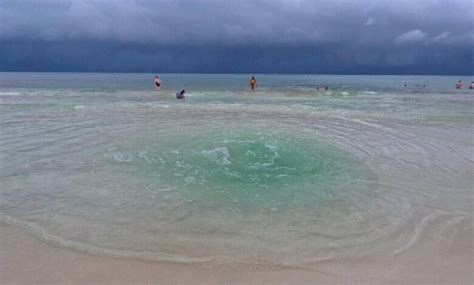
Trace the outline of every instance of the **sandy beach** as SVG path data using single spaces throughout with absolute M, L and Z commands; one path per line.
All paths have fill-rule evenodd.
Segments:
M 140 261 L 131 259 L 117 259 L 87 254 L 52 245 L 30 236 L 21 229 L 2 223 L 0 227 L 0 280 L 2 284 L 37 284 L 41 283 L 58 284 L 313 284 L 317 283 L 330 284 L 473 284 L 473 265 L 472 222 L 466 219 L 456 225 L 448 232 L 435 226 L 430 230 L 425 232 L 415 247 L 396 256 L 372 256 L 356 260 L 343 260 L 319 263 L 316 270 L 288 269 L 265 271 L 253 270 L 249 267 L 240 269 L 201 268 L 190 265 Z M 439 246 L 439 242 L 443 242 L 445 246 Z
M 7 72 L 1 91 L 0 174 L 0 283 L 5 284 L 334 284 L 473 284 L 473 179 L 474 175 L 473 120 L 474 95 L 467 89 L 458 94 L 448 87 L 453 77 L 403 77 L 258 75 L 259 80 L 273 87 L 260 89 L 251 95 L 240 90 L 239 83 L 247 79 L 242 75 L 162 75 L 163 80 L 176 83 L 174 88 L 163 87 L 158 95 L 140 85 L 149 78 L 143 74 L 31 74 L 27 77 Z M 185 102 L 177 102 L 174 91 L 177 86 L 192 86 Z M 317 81 L 333 82 L 330 92 L 317 91 L 310 85 Z M 407 82 L 437 82 L 429 89 L 403 86 Z M 118 78 L 125 86 L 110 90 L 106 83 Z M 213 89 L 205 82 L 218 82 L 222 84 Z M 290 88 L 281 83 L 295 81 Z
M 338 0 L 231 0 L 227 1 L 163 0 L 2 0 L 0 10 L 0 285 L 21 284 L 277 284 L 302 285 L 325 284 L 474 285 L 474 137 L 473 0 Z

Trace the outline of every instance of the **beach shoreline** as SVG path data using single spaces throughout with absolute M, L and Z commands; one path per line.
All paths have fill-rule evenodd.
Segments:
M 126 259 L 101 256 L 80 252 L 67 248 L 59 247 L 31 236 L 23 229 L 4 223 L 0 223 L 0 283 L 5 284 L 33 284 L 37 283 L 76 284 L 146 284 L 150 283 L 173 284 L 249 284 L 257 283 L 282 284 L 297 282 L 301 284 L 309 284 L 315 280 L 324 280 L 324 276 L 316 271 L 296 270 L 274 271 L 233 270 L 201 268 L 191 265 L 163 262 L 142 261 L 135 259 Z
M 252 270 L 248 268 L 233 270 L 218 268 L 201 268 L 191 265 L 172 263 L 143 261 L 135 259 L 124 259 L 93 255 L 53 245 L 31 236 L 24 229 L 0 222 L 0 281 L 4 284 L 34 284 L 38 283 L 73 284 L 188 284 L 312 284 L 316 282 L 328 284 L 382 284 L 386 283 L 407 284 L 470 284 L 474 279 L 472 272 L 472 221 L 466 219 L 455 226 L 456 235 L 443 247 L 432 245 L 439 242 L 438 238 L 430 237 L 429 231 L 417 242 L 417 246 L 401 254 L 394 256 L 373 256 L 360 259 L 319 262 L 316 270 L 293 269 L 271 270 Z
M 177 284 L 473 284 L 473 221 L 472 189 L 474 173 L 473 141 L 474 93 L 452 91 L 452 77 L 403 77 L 258 75 L 258 81 L 264 83 L 252 96 L 240 87 L 245 75 L 159 75 L 165 83 L 159 93 L 142 84 L 150 78 L 145 74 L 3 74 L 0 95 L 2 102 L 0 142 L 1 193 L 0 206 L 0 284 L 118 284 Z M 190 92 L 186 102 L 177 102 L 174 93 L 183 88 Z M 320 92 L 314 89 L 316 81 L 331 85 L 330 92 Z M 432 82 L 429 88 L 415 88 L 419 82 Z M 124 83 L 110 88 L 110 81 Z

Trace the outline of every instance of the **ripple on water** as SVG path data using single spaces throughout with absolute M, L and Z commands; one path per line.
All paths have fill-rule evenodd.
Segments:
M 185 255 L 191 258 L 208 258 L 226 261 L 228 255 L 242 262 L 255 262 L 253 254 L 241 250 L 250 243 L 265 260 L 265 254 L 276 254 L 281 257 L 286 250 L 282 246 L 297 236 L 302 244 L 318 244 L 317 248 L 325 248 L 329 240 L 334 244 L 334 236 L 349 235 L 358 221 L 361 226 L 370 213 L 361 211 L 349 222 L 347 216 L 350 210 L 361 209 L 371 203 L 371 195 L 368 181 L 369 171 L 358 159 L 343 151 L 316 139 L 286 131 L 266 130 L 245 126 L 230 126 L 224 131 L 207 126 L 193 126 L 186 131 L 175 132 L 172 128 L 158 134 L 143 132 L 140 136 L 120 141 L 112 140 L 104 144 L 56 158 L 47 171 L 36 169 L 27 174 L 20 186 L 36 196 L 18 195 L 13 191 L 6 193 L 6 200 L 22 204 L 8 213 L 40 226 L 50 233 L 63 239 L 99 248 L 147 253 L 158 258 L 165 252 Z M 339 218 L 333 226 L 326 220 Z
M 437 145 L 423 145 L 398 130 L 361 120 L 345 120 L 335 116 L 323 120 L 312 112 L 273 107 L 201 107 L 180 106 L 156 110 L 152 108 L 135 110 L 132 106 L 118 110 L 84 108 L 84 115 L 57 112 L 42 121 L 43 129 L 12 125 L 5 129 L 3 144 L 5 150 L 2 169 L 2 211 L 41 233 L 44 238 L 63 245 L 85 250 L 118 256 L 129 256 L 149 259 L 217 263 L 281 264 L 292 265 L 356 254 L 366 254 L 376 243 L 400 229 L 412 213 L 413 203 L 423 204 L 432 197 L 424 188 L 412 189 L 419 175 L 427 167 L 417 158 L 431 155 L 441 148 Z M 407 235 L 408 245 L 417 240 L 418 235 Z M 9 136 L 18 140 L 10 144 Z M 234 122 L 237 116 L 242 122 Z

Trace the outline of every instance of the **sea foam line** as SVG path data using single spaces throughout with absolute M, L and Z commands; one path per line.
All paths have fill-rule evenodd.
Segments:
M 398 255 L 404 252 L 413 246 L 420 240 L 421 236 L 428 226 L 431 223 L 437 219 L 443 216 L 447 216 L 452 215 L 452 213 L 448 213 L 437 210 L 435 210 L 423 218 L 416 227 L 414 232 L 411 238 L 404 244 L 397 249 L 392 253 L 392 256 Z M 456 217 L 454 218 L 455 222 L 453 223 L 457 223 L 464 219 L 464 217 Z
M 136 259 L 148 261 L 155 261 L 176 263 L 189 264 L 200 264 L 209 263 L 215 259 L 211 258 L 194 258 L 186 256 L 161 253 L 139 252 L 128 250 L 118 250 L 103 248 L 80 242 L 64 239 L 59 236 L 49 233 L 43 228 L 35 224 L 17 219 L 0 213 L 0 222 L 3 222 L 9 225 L 16 226 L 26 231 L 30 234 L 46 242 L 58 247 L 61 247 L 99 256 L 103 256 L 115 258 L 119 258 Z

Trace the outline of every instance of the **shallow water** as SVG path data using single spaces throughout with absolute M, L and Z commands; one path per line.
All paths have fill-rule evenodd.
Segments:
M 254 93 L 246 90 L 248 75 L 162 75 L 163 87 L 158 93 L 152 88 L 153 74 L 40 74 L 0 73 L 1 125 L 0 142 L 1 190 L 0 213 L 3 220 L 29 229 L 31 233 L 51 242 L 80 250 L 113 256 L 196 263 L 212 266 L 232 266 L 248 264 L 256 268 L 276 266 L 294 266 L 311 267 L 316 261 L 381 254 L 397 254 L 416 246 L 422 232 L 441 217 L 446 226 L 473 219 L 472 200 L 474 165 L 474 91 L 452 89 L 453 83 L 460 79 L 468 83 L 471 78 L 442 77 L 368 76 L 258 75 L 259 89 Z M 188 98 L 183 102 L 175 100 L 174 95 L 179 89 L 187 89 Z M 315 90 L 317 85 L 329 85 L 329 91 Z

